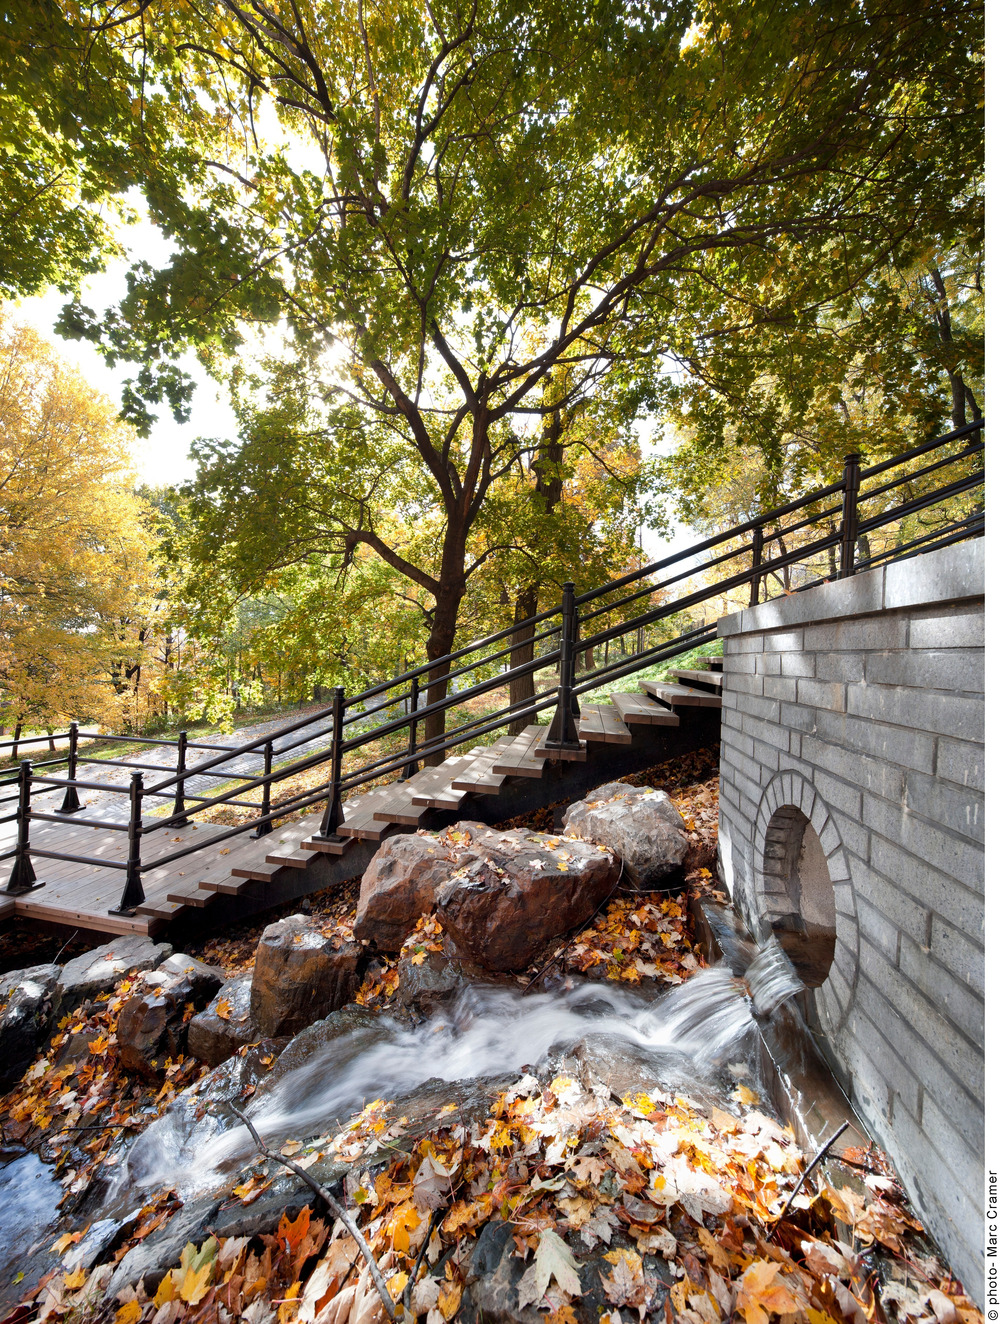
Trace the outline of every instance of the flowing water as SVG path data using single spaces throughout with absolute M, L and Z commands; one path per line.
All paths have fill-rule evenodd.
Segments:
M 802 987 L 776 942 L 760 951 L 741 982 L 722 964 L 699 971 L 652 1003 L 625 989 L 584 983 L 565 991 L 522 996 L 519 991 L 471 986 L 448 1008 L 414 1028 L 383 1019 L 318 1046 L 299 1067 L 262 1083 L 247 1114 L 266 1142 L 309 1137 L 334 1128 L 372 1098 L 398 1099 L 431 1080 L 455 1082 L 514 1073 L 537 1066 L 593 1036 L 630 1048 L 632 1060 L 638 1058 L 667 1089 L 716 1088 L 719 1103 L 727 1087 L 725 1066 L 753 1058 L 757 1047 L 755 1000 L 766 1015 Z M 139 1187 L 176 1187 L 184 1197 L 211 1188 L 253 1153 L 248 1133 L 234 1119 L 204 1118 L 193 1129 L 188 1118 L 177 1112 L 163 1117 L 134 1142 L 121 1181 Z
M 13 1257 L 26 1254 L 50 1236 L 58 1217 L 58 1203 L 64 1193 L 52 1167 L 46 1164 L 33 1152 L 0 1156 L 0 1252 L 3 1262 L 10 1263 Z

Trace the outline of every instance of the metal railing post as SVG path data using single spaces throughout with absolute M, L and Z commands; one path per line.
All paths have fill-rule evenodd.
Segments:
M 760 596 L 760 588 L 762 576 L 758 572 L 762 562 L 764 538 L 762 525 L 754 525 L 752 540 L 752 567 L 755 572 L 751 581 L 750 606 L 755 606 L 759 604 Z
M 21 760 L 18 779 L 17 837 L 15 862 L 5 890 L 6 895 L 22 895 L 45 885 L 37 881 L 30 857 L 31 777 L 31 761 Z
M 263 776 L 269 779 L 263 783 L 262 792 L 261 817 L 270 814 L 271 808 L 271 781 L 273 754 L 273 743 L 269 738 L 264 749 L 264 759 Z M 251 838 L 258 839 L 271 833 L 273 829 L 273 822 L 268 819 L 256 827 L 250 834 Z
M 574 583 L 568 582 L 563 585 L 562 610 L 562 629 L 560 643 L 560 675 L 556 708 L 547 739 L 542 743 L 541 749 L 570 756 L 578 756 L 584 748 L 579 739 L 576 718 L 579 714 L 579 705 L 574 693 L 575 675 L 577 614 Z
M 71 814 L 79 811 L 82 807 L 77 794 L 76 787 L 72 784 L 77 778 L 78 727 L 77 722 L 71 721 L 69 728 L 69 750 L 67 772 L 67 779 L 71 784 L 67 786 L 62 803 L 57 812 L 65 814 Z
M 839 578 L 851 577 L 854 573 L 855 551 L 857 536 L 857 507 L 860 484 L 860 470 L 861 454 L 851 453 L 844 457 L 843 481 L 844 485 L 842 510 L 840 563 Z
M 145 898 L 141 880 L 141 854 L 143 775 L 140 771 L 131 774 L 129 795 L 130 811 L 128 834 L 128 855 L 125 887 L 118 907 L 109 909 L 109 914 L 132 915 Z
M 170 827 L 180 827 L 188 825 L 190 821 L 186 816 L 185 809 L 186 755 L 188 736 L 186 730 L 179 732 L 177 745 L 178 749 L 176 772 L 178 779 L 176 785 L 173 809 L 169 822 Z
M 326 807 L 318 835 L 325 838 L 335 837 L 344 821 L 341 793 L 343 729 L 345 702 L 345 692 L 343 686 L 337 686 L 334 691 L 332 717 L 330 782 Z
M 416 716 L 419 706 L 419 677 L 415 676 L 411 680 L 410 691 L 408 701 L 408 712 L 411 718 L 409 725 L 408 752 L 410 761 L 406 765 L 399 780 L 404 781 L 416 775 L 419 768 L 419 762 L 416 758 L 418 720 Z

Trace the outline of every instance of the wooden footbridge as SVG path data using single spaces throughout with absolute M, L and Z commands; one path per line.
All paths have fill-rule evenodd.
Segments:
M 857 455 L 847 456 L 841 480 L 583 594 L 566 584 L 560 606 L 347 698 L 339 688 L 331 707 L 232 749 L 187 740 L 185 733 L 168 746 L 172 767 L 89 755 L 76 724 L 53 739 L 68 742 L 68 751 L 0 777 L 0 828 L 14 833 L 0 856 L 12 872 L 0 894 L 0 921 L 15 916 L 104 932 L 152 932 L 175 920 L 228 919 L 289 900 L 361 872 L 385 834 L 471 818 L 493 822 L 567 797 L 717 739 L 723 677 L 720 669 L 667 671 L 671 660 L 716 637 L 716 619 L 735 608 L 984 533 L 982 419 L 866 469 Z M 127 802 L 127 816 L 89 814 L 86 796 L 118 792 Z M 98 764 L 126 768 L 127 788 L 87 779 L 86 770 Z M 229 827 L 198 818 L 219 806 L 244 811 L 244 822 Z M 510 701 L 511 683 L 531 676 L 534 697 Z M 232 772 L 235 756 L 259 759 L 260 773 Z M 154 743 L 137 737 L 100 737 L 127 748 Z M 471 718 L 469 706 L 487 697 L 500 705 Z M 218 779 L 218 794 L 201 794 L 206 778 Z M 167 818 L 149 814 L 155 804 L 166 805 Z M 625 637 L 637 639 L 635 652 L 624 653 Z M 582 667 L 603 651 L 604 665 Z M 653 667 L 670 679 L 643 677 Z M 623 651 L 609 661 L 612 643 Z

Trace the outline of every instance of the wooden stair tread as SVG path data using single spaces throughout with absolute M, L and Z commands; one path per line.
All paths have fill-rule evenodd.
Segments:
M 506 780 L 506 775 L 492 770 L 498 754 L 506 750 L 516 737 L 504 736 L 482 751 L 463 772 L 459 773 L 453 780 L 452 785 L 455 790 L 469 793 L 490 794 L 498 793 Z
M 492 763 L 491 772 L 500 774 L 541 778 L 544 774 L 544 759 L 534 757 L 534 751 L 548 726 L 532 725 L 525 728 L 511 740 L 510 744 L 501 756 Z
M 673 707 L 680 705 L 692 706 L 721 707 L 721 694 L 695 689 L 689 686 L 660 681 L 639 680 L 640 687 L 647 694 Z
M 696 688 L 700 685 L 706 686 L 717 692 L 721 689 L 723 682 L 722 672 L 692 669 L 671 669 L 672 676 L 678 681 L 692 685 Z
M 645 693 L 628 692 L 611 694 L 613 704 L 625 723 L 639 725 L 659 725 L 674 726 L 679 725 L 680 720 L 677 714 L 671 711 Z
M 343 805 L 345 820 L 338 830 L 339 834 L 346 837 L 380 841 L 389 830 L 391 823 L 374 819 L 374 809 L 386 799 L 390 788 L 379 787 L 345 801 Z
M 632 738 L 628 728 L 612 704 L 593 704 L 581 703 L 581 721 L 578 728 L 581 738 L 617 744 L 630 744 Z
M 451 756 L 440 765 L 424 770 L 405 784 L 409 789 L 412 802 L 415 806 L 449 808 L 457 806 L 465 797 L 465 793 L 454 788 L 454 779 L 473 765 L 482 751 L 481 747 L 464 755 Z

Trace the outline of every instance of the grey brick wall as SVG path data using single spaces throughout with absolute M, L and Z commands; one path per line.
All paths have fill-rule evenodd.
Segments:
M 788 804 L 803 812 L 821 839 L 836 898 L 836 949 L 828 977 L 813 993 L 818 1033 L 831 1064 L 876 1140 L 890 1153 L 921 1215 L 973 1295 L 981 1298 L 984 1087 L 983 543 L 979 539 L 802 592 L 728 617 L 719 624 L 725 645 L 720 804 L 720 859 L 727 885 L 759 938 L 788 906 L 764 861 L 764 838 L 775 811 Z

